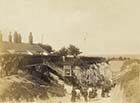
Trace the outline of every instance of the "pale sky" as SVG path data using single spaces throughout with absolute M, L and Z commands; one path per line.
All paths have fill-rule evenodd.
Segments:
M 26 42 L 28 41 L 28 36 L 29 32 L 33 32 L 34 40 L 36 43 L 41 42 L 41 35 L 43 35 L 43 43 L 52 45 L 54 49 L 58 50 L 60 48 L 64 46 L 68 46 L 69 44 L 73 44 L 80 48 L 84 53 L 88 55 L 105 54 L 140 54 L 140 0 L 0 0 L 0 29 L 4 34 L 5 40 L 9 31 L 13 33 L 15 30 L 21 33 L 23 38 L 23 41 Z M 86 37 L 86 40 L 83 39 Z

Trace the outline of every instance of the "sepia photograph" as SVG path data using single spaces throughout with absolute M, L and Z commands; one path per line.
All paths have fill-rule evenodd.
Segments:
M 0 0 L 0 103 L 140 103 L 140 0 Z

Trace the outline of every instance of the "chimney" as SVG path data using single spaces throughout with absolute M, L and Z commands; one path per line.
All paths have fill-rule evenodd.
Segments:
M 4 41 L 1 39 L 3 38 L 2 35 L 1 30 L 0 32 L 0 42 Z
M 18 33 L 18 43 L 21 43 L 22 42 L 22 38 L 20 33 Z
M 18 43 L 18 33 L 15 31 L 13 39 L 14 43 Z
M 12 36 L 10 31 L 9 34 L 9 42 L 12 42 Z
M 31 31 L 29 34 L 29 44 L 33 44 L 33 36 Z

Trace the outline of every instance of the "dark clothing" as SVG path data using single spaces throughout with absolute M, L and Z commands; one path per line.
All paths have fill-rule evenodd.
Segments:
M 101 96 L 104 97 L 105 97 L 105 94 L 109 94 L 109 86 L 104 86 L 102 89 L 102 91 Z
M 86 102 L 88 101 L 88 94 L 87 90 L 83 90 L 83 95 Z
M 72 93 L 71 101 L 74 102 L 76 101 L 76 92 L 73 88 L 71 95 Z
M 97 93 L 97 90 L 93 90 L 89 92 L 89 98 L 95 98 L 97 95 L 96 91 Z

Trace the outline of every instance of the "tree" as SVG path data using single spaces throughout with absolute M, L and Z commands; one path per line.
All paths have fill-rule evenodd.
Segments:
M 69 55 L 71 55 L 76 56 L 82 53 L 82 52 L 79 51 L 81 50 L 73 45 L 69 45 L 68 51 Z
M 58 56 L 59 56 L 59 51 L 55 51 L 54 50 L 53 55 Z
M 39 46 L 45 50 L 50 54 L 55 51 L 53 49 L 52 46 L 48 45 L 39 44 Z
M 64 47 L 62 47 L 58 52 L 59 55 L 62 56 L 67 56 L 68 54 L 68 49 Z

